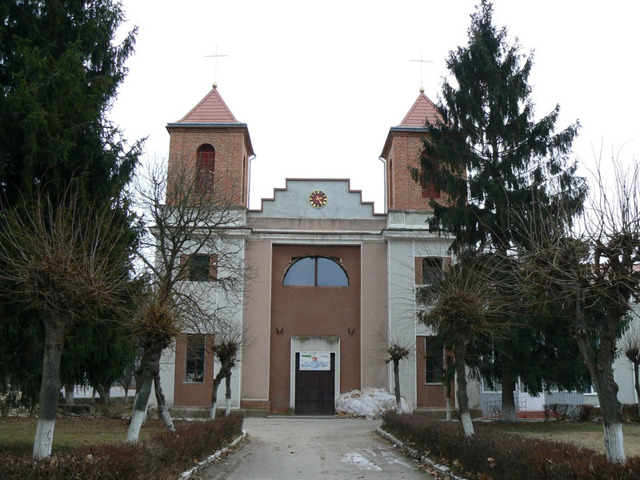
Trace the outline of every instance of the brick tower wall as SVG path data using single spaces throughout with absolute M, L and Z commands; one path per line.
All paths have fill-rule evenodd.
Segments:
M 205 128 L 191 127 L 170 127 L 169 172 L 171 172 L 173 167 L 191 169 L 195 174 L 198 148 L 205 143 L 213 146 L 215 150 L 215 164 L 214 189 L 215 195 L 224 199 L 228 205 L 243 207 L 248 207 L 248 154 L 245 141 L 246 131 L 240 128 L 212 127 Z
M 419 160 L 423 145 L 421 133 L 413 132 L 394 132 L 392 142 L 387 161 L 388 210 L 415 210 L 419 211 L 432 210 L 429 204 L 431 198 L 422 198 L 422 187 L 411 177 L 410 168 L 419 168 Z

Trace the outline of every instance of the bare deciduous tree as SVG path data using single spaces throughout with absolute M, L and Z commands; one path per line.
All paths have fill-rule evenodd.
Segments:
M 602 167 L 598 165 L 594 187 L 581 229 L 575 232 L 568 229 L 566 220 L 528 225 L 529 244 L 516 250 L 522 266 L 522 282 L 528 284 L 542 305 L 562 305 L 584 362 L 590 373 L 598 395 L 602 415 L 606 453 L 611 462 L 626 463 L 623 445 L 621 405 L 617 398 L 618 386 L 614 380 L 613 363 L 616 353 L 616 344 L 625 327 L 632 300 L 640 300 L 640 182 L 640 167 L 636 161 L 626 170 L 615 157 L 612 161 L 614 175 L 612 187 L 602 175 Z
M 510 326 L 504 320 L 514 306 L 513 299 L 504 297 L 504 289 L 499 295 L 494 284 L 494 265 L 490 268 L 479 259 L 470 253 L 462 253 L 457 264 L 444 273 L 443 279 L 417 291 L 417 302 L 428 307 L 420 315 L 420 320 L 432 329 L 443 342 L 445 348 L 453 353 L 453 366 L 455 370 L 457 386 L 456 393 L 461 420 L 465 435 L 471 436 L 475 433 L 471 420 L 467 388 L 467 375 L 466 371 L 469 349 L 481 343 L 489 344 Z M 490 259 L 495 262 L 495 258 Z
M 168 167 L 162 162 L 157 162 L 150 167 L 144 176 L 138 179 L 137 192 L 149 228 L 142 246 L 140 258 L 146 270 L 150 285 L 138 319 L 137 332 L 142 351 L 141 360 L 137 373 L 139 384 L 127 441 L 137 442 L 153 383 L 155 383 L 159 412 L 170 430 L 172 425 L 159 384 L 159 364 L 162 352 L 172 344 L 173 339 L 186 332 L 215 334 L 219 323 L 226 320 L 242 304 L 245 270 L 242 252 L 243 239 L 233 235 L 243 227 L 243 210 L 236 207 L 238 201 L 202 183 L 191 163 L 178 159 L 171 159 Z
M 214 379 L 212 390 L 211 400 L 210 419 L 216 418 L 217 403 L 217 390 L 222 381 L 226 379 L 225 406 L 225 414 L 229 415 L 230 411 L 231 391 L 231 378 L 233 369 L 240 360 L 242 352 L 246 346 L 246 335 L 238 324 L 233 322 L 218 322 L 213 342 L 211 346 L 212 352 L 219 365 L 219 369 Z
M 394 391 L 396 402 L 396 407 L 399 412 L 401 404 L 400 379 L 399 366 L 401 361 L 409 358 L 412 353 L 411 345 L 397 341 L 391 341 L 386 351 L 388 356 L 386 363 L 393 363 L 394 381 Z
M 47 196 L 40 195 L 31 203 L 26 201 L 18 208 L 4 210 L 0 232 L 0 276 L 5 294 L 11 295 L 12 301 L 22 301 L 29 307 L 40 311 L 45 329 L 45 346 L 39 402 L 39 418 L 34 444 L 33 457 L 38 458 L 48 457 L 51 452 L 60 387 L 60 365 L 65 333 L 73 321 L 88 321 L 96 318 L 98 310 L 113 311 L 121 307 L 129 282 L 125 256 L 129 253 L 122 249 L 120 240 L 123 230 L 116 217 L 107 209 L 93 209 L 85 206 L 71 188 L 55 205 Z

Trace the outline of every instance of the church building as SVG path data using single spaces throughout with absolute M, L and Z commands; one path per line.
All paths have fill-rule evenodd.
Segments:
M 415 287 L 437 279 L 450 261 L 448 250 L 450 239 L 428 231 L 431 199 L 440 200 L 440 192 L 428 185 L 421 186 L 411 178 L 410 168 L 419 166 L 425 123 L 437 120 L 436 106 L 422 91 L 400 124 L 390 128 L 386 139 L 380 138 L 381 158 L 385 165 L 385 214 L 374 213 L 373 203 L 363 202 L 360 191 L 353 190 L 348 179 L 288 179 L 284 188 L 275 189 L 272 198 L 262 199 L 260 209 L 249 209 L 250 160 L 254 154 L 248 126 L 235 118 L 215 86 L 182 120 L 166 125 L 170 135 L 169 172 L 177 158 L 190 159 L 195 169 L 207 165 L 212 191 L 229 194 L 238 217 L 227 239 L 237 247 L 237 257 L 250 271 L 234 319 L 248 337 L 232 376 L 232 408 L 261 409 L 272 413 L 309 414 L 332 414 L 337 394 L 366 387 L 384 387 L 393 392 L 393 373 L 385 351 L 391 342 L 412 347 L 412 356 L 400 364 L 401 392 L 416 408 L 443 409 L 446 403 L 446 389 L 443 384 L 443 351 L 435 347 L 428 329 L 416 321 Z M 207 348 L 207 337 L 195 333 L 178 340 L 163 360 L 162 381 L 168 405 L 177 408 L 209 407 L 216 364 Z M 209 281 L 196 275 L 184 281 Z M 215 264 L 215 274 L 221 274 L 225 266 Z M 204 256 L 206 266 L 212 260 Z M 218 397 L 224 397 L 222 385 Z

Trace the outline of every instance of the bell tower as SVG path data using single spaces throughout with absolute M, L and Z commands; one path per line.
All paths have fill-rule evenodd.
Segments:
M 427 123 L 435 125 L 440 117 L 434 104 L 424 93 L 422 88 L 418 97 L 400 125 L 391 128 L 385 143 L 381 156 L 385 163 L 386 192 L 385 192 L 387 212 L 398 211 L 411 211 L 418 212 L 433 211 L 429 204 L 432 199 L 439 198 L 439 192 L 428 185 L 421 185 L 412 178 L 410 169 L 415 168 L 420 169 L 419 161 L 423 148 L 423 139 L 427 131 L 426 127 Z
M 196 106 L 177 122 L 166 124 L 170 136 L 169 165 L 169 175 L 177 171 L 183 171 L 193 176 L 195 188 L 212 194 L 214 199 L 219 199 L 227 205 L 248 209 L 249 177 L 249 160 L 254 154 L 247 125 L 238 121 L 223 100 L 215 84 L 212 89 Z

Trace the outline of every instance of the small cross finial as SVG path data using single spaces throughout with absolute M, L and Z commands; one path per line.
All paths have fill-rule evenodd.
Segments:
M 421 80 L 420 93 L 424 93 L 423 72 L 423 67 L 424 63 L 433 63 L 433 61 L 431 60 L 424 60 L 423 57 L 423 53 L 421 50 L 420 55 L 420 59 L 418 60 L 409 60 L 412 62 L 419 62 L 420 64 Z
M 206 58 L 213 58 L 215 59 L 214 68 L 214 81 L 212 87 L 212 88 L 216 89 L 217 87 L 217 64 L 218 58 L 222 57 L 226 57 L 229 55 L 218 54 L 218 48 L 216 45 L 216 53 L 213 55 L 205 55 Z

